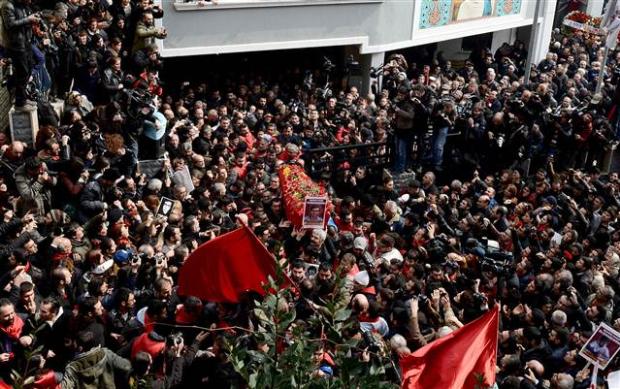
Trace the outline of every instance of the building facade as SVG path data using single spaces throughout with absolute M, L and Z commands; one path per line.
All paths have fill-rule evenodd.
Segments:
M 217 4 L 209 2 L 183 2 L 171 0 L 161 2 L 166 14 L 162 22 L 168 30 L 168 38 L 159 42 L 163 57 L 172 57 L 339 46 L 349 46 L 356 54 L 364 72 L 383 63 L 386 52 L 437 42 L 447 42 L 455 48 L 463 37 L 493 33 L 492 50 L 505 42 L 516 40 L 519 29 L 528 32 L 534 22 L 535 7 L 540 7 L 533 59 L 537 61 L 544 57 L 550 40 L 557 0 L 219 0 Z

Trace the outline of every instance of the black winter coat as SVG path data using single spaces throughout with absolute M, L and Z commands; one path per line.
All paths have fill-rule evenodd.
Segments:
M 4 45 L 8 50 L 23 51 L 29 50 L 31 49 L 30 45 L 33 38 L 33 34 L 30 21 L 28 19 L 30 12 L 29 8 L 23 4 L 20 3 L 13 0 L 9 0 L 2 6 L 1 10 L 2 22 L 5 30 Z

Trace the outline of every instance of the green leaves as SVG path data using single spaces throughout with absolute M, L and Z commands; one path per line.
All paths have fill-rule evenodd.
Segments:
M 362 358 L 363 351 L 367 351 L 367 346 L 358 334 L 358 325 L 351 316 L 351 310 L 336 303 L 337 296 L 328 301 L 322 302 L 323 309 L 303 322 L 298 319 L 294 308 L 290 307 L 288 298 L 290 294 L 285 290 L 279 290 L 275 281 L 271 280 L 269 284 L 264 286 L 267 293 L 261 302 L 256 302 L 253 311 L 253 321 L 258 328 L 247 336 L 228 339 L 229 360 L 237 373 L 243 378 L 250 389 L 324 389 L 328 388 L 345 389 L 386 389 L 399 387 L 394 379 L 397 375 L 389 358 L 389 352 L 385 351 L 370 353 L 370 358 Z M 315 356 L 316 351 L 329 353 L 335 364 L 332 377 L 318 375 L 319 361 Z
M 334 321 L 337 322 L 343 322 L 347 320 L 348 320 L 351 315 L 351 310 L 349 309 L 342 309 L 337 311 L 336 311 L 334 315 Z

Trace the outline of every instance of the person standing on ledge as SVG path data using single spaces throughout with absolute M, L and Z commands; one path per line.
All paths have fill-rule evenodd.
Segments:
M 1 14 L 3 27 L 2 36 L 2 40 L 8 54 L 12 61 L 14 69 L 14 76 L 13 83 L 14 87 L 15 107 L 20 108 L 27 106 L 34 107 L 35 103 L 27 99 L 26 92 L 26 86 L 28 82 L 33 64 L 32 55 L 31 42 L 33 38 L 32 24 L 39 23 L 41 19 L 37 14 L 30 14 L 30 0 L 8 0 L 2 5 Z

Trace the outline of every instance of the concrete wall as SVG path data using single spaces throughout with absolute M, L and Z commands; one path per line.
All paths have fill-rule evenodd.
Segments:
M 180 56 L 316 47 L 354 45 L 360 47 L 360 53 L 365 54 L 382 52 L 522 26 L 532 24 L 534 0 L 523 0 L 520 14 L 470 21 L 446 26 L 423 29 L 418 28 L 421 0 L 220 0 L 218 4 L 175 3 L 171 1 L 161 1 L 165 12 L 163 23 L 168 30 L 168 38 L 160 42 L 163 56 Z

